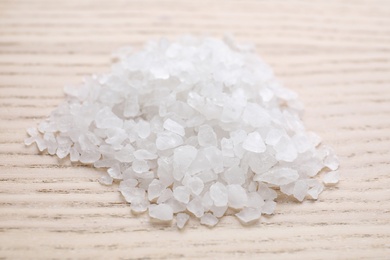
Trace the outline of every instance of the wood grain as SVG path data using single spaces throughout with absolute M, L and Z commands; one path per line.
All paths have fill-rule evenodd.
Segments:
M 0 0 L 0 259 L 171 259 L 184 258 L 237 259 L 390 259 L 390 2 L 369 0 L 343 1 L 232 1 L 118 0 L 71 0 L 67 1 L 31 0 Z M 334 147 L 341 159 L 342 180 L 339 185 L 327 189 L 316 202 L 306 201 L 300 204 L 281 197 L 274 217 L 263 217 L 255 226 L 243 227 L 234 217 L 226 217 L 213 229 L 209 229 L 192 220 L 187 228 L 180 232 L 173 226 L 151 223 L 145 215 L 135 217 L 114 187 L 101 186 L 97 181 L 101 173 L 94 169 L 61 161 L 47 155 L 39 155 L 35 147 L 24 147 L 25 129 L 48 115 L 64 97 L 62 89 L 65 84 L 78 84 L 83 75 L 108 71 L 110 64 L 110 52 L 126 44 L 139 48 L 145 41 L 163 36 L 169 38 L 186 33 L 220 36 L 227 32 L 233 33 L 238 41 L 255 43 L 258 51 L 288 87 L 298 92 L 306 107 L 304 120 L 307 127 L 323 137 L 324 142 Z

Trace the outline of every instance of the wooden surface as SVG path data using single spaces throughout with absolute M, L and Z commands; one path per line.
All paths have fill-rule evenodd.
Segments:
M 390 259 L 390 1 L 203 1 L 140 1 L 100 1 L 0 0 L 0 259 L 92 258 L 113 259 L 174 259 L 178 258 L 247 259 Z M 243 227 L 234 217 L 226 217 L 213 229 L 206 228 L 193 220 L 185 230 L 180 232 L 173 226 L 151 224 L 146 216 L 133 216 L 115 187 L 102 186 L 96 181 L 101 173 L 91 168 L 71 165 L 48 155 L 38 155 L 35 147 L 24 147 L 25 129 L 47 116 L 64 97 L 62 89 L 65 84 L 80 82 L 83 75 L 109 70 L 111 52 L 124 44 L 139 47 L 147 40 L 163 36 L 171 38 L 184 33 L 222 35 L 226 32 L 234 33 L 238 41 L 255 43 L 259 52 L 288 87 L 298 92 L 306 107 L 304 120 L 307 127 L 323 137 L 324 142 L 334 147 L 341 159 L 342 181 L 336 187 L 326 190 L 316 202 L 297 203 L 281 199 L 273 217 L 263 217 L 255 226 Z

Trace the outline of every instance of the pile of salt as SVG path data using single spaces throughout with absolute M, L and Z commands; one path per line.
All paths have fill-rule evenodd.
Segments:
M 149 212 L 150 217 L 164 221 L 170 221 L 176 216 L 177 226 L 182 229 L 187 222 L 190 214 L 200 219 L 201 224 L 213 227 L 229 208 L 242 223 L 251 223 L 259 219 L 262 214 L 273 214 L 275 207 L 276 189 L 301 201 L 308 196 L 316 200 L 325 186 L 316 176 L 325 168 L 331 171 L 323 176 L 323 183 L 333 184 L 338 182 L 338 161 L 332 149 L 321 144 L 318 136 L 305 130 L 300 117 L 302 106 L 295 93 L 285 88 L 277 81 L 269 67 L 249 48 L 236 45 L 230 39 L 194 38 L 189 36 L 172 43 L 165 40 L 149 42 L 142 51 L 135 53 L 122 52 L 110 73 L 86 79 L 83 85 L 75 87 L 66 87 L 67 100 L 56 109 L 47 120 L 40 123 L 37 128 L 28 129 L 29 138 L 24 141 L 28 145 L 36 143 L 40 151 L 47 150 L 49 154 L 64 158 L 69 155 L 71 160 L 106 168 L 108 175 L 101 179 L 102 184 L 109 185 L 115 180 L 120 182 L 119 190 L 134 212 Z

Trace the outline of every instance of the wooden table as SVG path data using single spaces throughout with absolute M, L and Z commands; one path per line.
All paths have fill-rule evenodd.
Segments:
M 39 0 L 0 0 L 0 259 L 92 258 L 113 259 L 174 259 L 178 258 L 247 259 L 390 259 L 390 5 L 389 1 L 358 0 L 354 1 L 204 1 L 168 1 L 77 0 L 61 1 Z M 115 187 L 102 186 L 96 181 L 102 173 L 89 167 L 75 166 L 47 155 L 38 155 L 35 147 L 25 147 L 22 143 L 26 136 L 25 129 L 46 117 L 64 98 L 63 86 L 67 84 L 79 84 L 83 75 L 108 71 L 110 63 L 110 53 L 119 47 L 130 44 L 138 49 L 145 41 L 163 36 L 169 38 L 186 33 L 221 36 L 226 32 L 234 33 L 238 41 L 255 43 L 259 52 L 288 87 L 298 92 L 306 106 L 305 125 L 322 136 L 325 143 L 334 147 L 341 160 L 342 180 L 340 184 L 325 191 L 318 201 L 299 203 L 289 200 L 281 200 L 273 217 L 263 217 L 255 226 L 243 227 L 234 217 L 226 217 L 213 229 L 201 226 L 194 219 L 182 233 L 174 226 L 151 224 L 146 216 L 133 216 Z

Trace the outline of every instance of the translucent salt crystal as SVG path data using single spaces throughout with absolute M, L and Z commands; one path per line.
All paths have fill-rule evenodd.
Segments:
M 333 172 L 326 173 L 323 178 L 323 182 L 326 184 L 333 184 L 338 183 L 339 179 L 339 172 L 337 171 L 331 171 Z
M 205 155 L 203 151 L 199 151 L 197 154 L 196 158 L 194 160 L 191 164 L 188 170 L 188 171 L 190 174 L 194 174 L 211 169 L 211 165 L 210 162 Z
M 289 196 L 293 194 L 294 192 L 295 183 L 293 182 L 290 183 L 285 185 L 281 185 L 280 187 L 280 191 L 285 194 Z
M 125 102 L 124 110 L 123 111 L 123 115 L 126 117 L 134 117 L 138 115 L 139 113 L 140 107 L 138 101 L 138 96 L 134 95 L 130 95 Z
M 247 194 L 244 188 L 240 185 L 234 184 L 230 184 L 232 185 L 227 185 L 228 199 L 228 205 L 232 208 L 238 209 L 242 208 L 247 204 L 248 198 Z
M 212 127 L 208 125 L 203 125 L 199 127 L 198 136 L 198 141 L 200 146 L 216 146 L 217 144 L 217 138 L 215 133 Z
M 212 181 L 217 180 L 218 176 L 218 175 L 211 170 L 207 170 L 199 172 L 196 176 L 200 178 L 201 179 L 203 183 L 207 183 Z
M 170 132 L 164 132 L 166 133 L 162 133 L 157 136 L 156 145 L 158 150 L 165 150 L 174 148 L 183 144 L 183 139 L 178 135 L 174 133 Z
M 55 137 L 53 133 L 49 132 L 46 132 L 43 138 L 47 147 L 47 150 L 50 155 L 54 155 L 56 152 L 58 145 Z
M 220 206 L 219 207 L 227 205 L 228 201 L 228 192 L 226 186 L 219 182 L 214 183 L 216 184 L 211 185 L 210 190 L 210 196 L 216 206 Z
M 287 168 L 277 168 L 269 171 L 265 173 L 259 175 L 255 175 L 254 180 L 259 181 L 265 182 L 276 185 L 285 185 L 295 181 L 299 178 L 299 175 L 297 171 L 293 169 Z
M 143 139 L 148 138 L 151 132 L 150 125 L 150 123 L 143 120 L 140 120 L 137 124 L 136 130 L 139 137 Z
M 275 202 L 271 200 L 266 200 L 262 208 L 261 209 L 261 213 L 269 215 L 274 213 L 276 205 L 276 202 Z
M 136 187 L 138 185 L 138 181 L 134 179 L 130 179 L 132 178 L 124 180 L 121 181 L 119 186 L 119 190 L 127 190 L 128 188 L 132 189 Z M 144 194 L 144 192 L 141 188 L 139 191 L 143 193 L 141 194 Z
M 204 214 L 201 218 L 200 223 L 204 225 L 212 227 L 216 225 L 218 222 L 218 218 L 216 218 L 213 214 L 208 213 Z
M 145 190 L 140 188 L 132 187 L 119 187 L 120 192 L 127 202 L 132 203 L 133 201 L 137 201 L 145 197 Z
M 197 155 L 198 151 L 195 147 L 189 145 L 185 145 L 179 147 L 174 150 L 173 161 L 174 167 L 178 168 L 181 171 L 186 171 L 191 164 L 193 162 Z
M 207 159 L 210 163 L 211 168 L 215 171 L 213 172 L 219 173 L 223 171 L 223 158 L 222 153 L 217 147 L 211 146 L 203 149 L 202 151 Z
M 173 191 L 173 195 L 176 200 L 183 203 L 187 204 L 189 202 L 190 198 L 190 191 L 187 187 L 183 186 L 178 186 L 180 187 L 176 187 Z
M 34 137 L 38 135 L 39 134 L 37 128 L 33 127 L 29 127 L 31 128 L 27 128 L 27 130 L 26 130 L 28 134 L 30 137 Z
M 164 185 L 163 185 L 159 180 L 155 179 L 149 184 L 147 192 L 148 194 L 148 199 L 151 201 L 159 197 L 165 189 Z
M 305 134 L 301 133 L 293 136 L 292 140 L 298 152 L 299 153 L 303 153 L 310 149 L 312 146 L 312 145 L 309 138 Z
M 176 216 L 176 223 L 178 228 L 181 229 L 185 226 L 189 219 L 190 218 L 188 214 L 184 213 L 178 213 Z
M 265 200 L 275 200 L 273 199 L 277 198 L 277 194 L 274 190 L 270 188 L 265 184 L 260 182 L 259 184 L 258 182 L 258 192 L 261 197 Z
M 70 150 L 70 160 L 73 162 L 75 162 L 79 160 L 80 156 L 79 152 L 73 147 Z
M 30 138 L 26 138 L 24 141 L 24 144 L 28 146 L 34 143 L 36 139 L 36 137 L 28 137 Z
M 223 175 L 224 177 L 224 178 L 228 184 L 240 184 L 240 185 L 244 184 L 246 179 L 246 175 L 244 171 L 238 166 L 233 166 L 225 171 Z
M 185 131 L 183 126 L 180 124 L 176 122 L 171 119 L 168 118 L 168 119 L 164 121 L 163 127 L 167 130 L 177 134 L 181 136 L 183 136 L 185 135 Z
M 119 161 L 120 162 L 125 163 L 129 163 L 133 161 L 134 160 L 134 156 L 133 151 L 134 153 L 134 149 L 131 144 L 127 144 L 126 146 L 122 148 L 118 151 L 115 152 L 115 159 Z
M 115 165 L 107 170 L 108 173 L 111 178 L 116 179 L 122 179 L 122 175 L 121 170 L 119 164 L 115 164 Z
M 297 158 L 298 154 L 296 149 L 292 141 L 288 137 L 284 136 L 279 140 L 279 141 L 274 147 L 274 148 L 276 152 L 276 159 L 288 162 L 292 162 L 293 161 Z
M 248 155 L 249 160 L 248 162 L 249 166 L 253 172 L 257 174 L 261 174 L 267 171 L 273 167 L 278 161 L 269 153 L 266 152 L 260 155 L 254 154 L 252 154 Z
M 137 198 L 137 200 L 134 200 L 131 204 L 131 210 L 136 213 L 142 213 L 148 210 L 150 203 L 146 198 Z
M 255 192 L 250 192 L 248 195 L 248 199 L 246 204 L 245 206 L 252 208 L 260 209 L 264 204 L 265 203 L 263 198 L 261 197 L 259 193 Z
M 92 150 L 85 150 L 81 152 L 80 156 L 79 161 L 86 164 L 90 164 L 95 162 L 99 160 L 101 156 L 100 152 L 99 152 L 95 150 L 91 149 Z
M 204 197 L 201 197 L 202 202 L 202 206 L 203 206 L 205 212 L 209 211 L 212 207 L 213 206 L 213 202 L 210 196 L 210 192 L 208 191 L 202 196 Z
M 173 212 L 172 208 L 168 205 L 164 204 L 160 204 L 158 205 L 153 204 L 149 206 L 149 216 L 156 219 L 164 221 L 169 221 L 173 219 Z
M 70 139 L 66 137 L 59 136 L 58 135 L 56 139 L 58 147 L 57 145 L 56 155 L 60 158 L 64 158 L 69 154 L 71 147 L 72 143 Z
M 266 110 L 258 105 L 259 104 L 252 103 L 248 103 L 243 113 L 242 117 L 244 121 L 245 122 L 250 125 L 254 127 L 263 127 L 267 126 L 270 122 L 270 117 Z
M 97 112 L 95 119 L 95 123 L 98 128 L 104 128 L 104 129 L 113 127 L 120 128 L 123 126 L 123 120 L 122 120 L 115 115 L 109 107 L 103 107 L 102 109 Z
M 118 145 L 122 143 L 127 137 L 126 131 L 124 129 L 120 128 L 109 128 L 111 129 L 107 129 L 106 134 L 107 134 L 107 138 L 105 141 L 107 144 Z
M 110 176 L 103 176 L 99 178 L 99 182 L 104 185 L 108 185 L 106 186 L 112 185 L 113 181 L 113 177 L 112 179 Z
M 243 105 L 238 102 L 234 99 L 227 99 L 224 104 L 223 106 L 223 110 L 221 116 L 221 122 L 233 122 L 238 120 L 242 113 L 243 109 Z
M 172 208 L 174 214 L 175 213 L 176 213 L 185 211 L 188 204 L 183 203 L 178 201 L 174 198 L 171 198 L 164 203 L 168 205 Z
M 235 155 L 234 150 L 234 145 L 232 140 L 226 138 L 222 138 L 221 143 L 221 147 L 223 156 L 232 157 L 236 156 Z
M 339 165 L 339 161 L 337 156 L 331 150 L 331 153 L 325 158 L 324 163 L 325 166 L 334 171 L 338 169 Z
M 203 216 L 204 212 L 204 207 L 203 209 L 202 201 L 198 198 L 194 198 L 194 199 L 190 201 L 187 205 L 187 210 L 192 213 L 197 217 L 199 218 Z
M 246 150 L 251 152 L 258 153 L 264 152 L 266 149 L 266 147 L 263 140 L 261 136 L 258 132 L 251 132 L 253 133 L 249 133 L 247 137 L 243 143 L 242 147 Z
M 185 184 L 193 194 L 198 195 L 200 195 L 203 190 L 204 186 L 204 183 L 201 178 L 200 178 L 196 176 L 195 177 L 191 177 L 187 180 Z
M 218 207 L 214 205 L 213 204 L 210 208 L 210 210 L 213 214 L 215 217 L 219 218 L 223 216 L 226 212 L 228 208 L 227 204 L 226 206 Z
M 294 184 L 293 194 L 296 199 L 300 201 L 304 201 L 303 200 L 307 194 L 309 187 L 305 180 L 299 180 Z
M 310 132 L 309 131 L 308 136 L 313 146 L 316 147 L 320 144 L 322 140 L 321 141 L 321 137 L 316 134 L 312 132 Z
M 167 201 L 173 197 L 173 193 L 171 189 L 167 188 L 168 189 L 163 190 L 158 198 L 157 203 L 160 204 Z
M 273 146 L 277 144 L 282 137 L 283 135 L 284 137 L 285 133 L 283 130 L 275 128 L 271 128 L 267 134 L 265 141 L 266 144 L 271 145 Z
M 239 129 L 241 130 L 235 130 L 237 131 L 230 132 L 230 137 L 234 145 L 240 144 L 240 143 L 244 142 L 247 136 L 247 135 L 246 131 Z
M 323 190 L 324 189 L 324 185 L 321 183 L 317 181 L 316 181 L 314 185 L 311 185 L 311 187 L 308 191 L 308 195 L 309 195 L 314 199 L 318 199 L 319 195 Z
M 253 222 L 259 219 L 261 215 L 261 211 L 258 209 L 246 207 L 246 208 L 243 209 L 238 213 L 234 215 L 241 221 L 246 224 Z
M 148 163 L 144 160 L 134 160 L 132 164 L 132 168 L 134 171 L 134 172 L 138 173 L 142 173 L 146 172 L 150 169 Z
M 262 99 L 264 102 L 268 102 L 271 101 L 274 96 L 274 94 L 272 90 L 268 88 L 264 87 L 259 90 L 259 94 Z
M 147 150 L 143 149 L 139 149 L 141 150 L 138 150 L 133 153 L 134 157 L 138 160 L 152 160 L 157 158 L 158 157 L 157 154 L 152 153 Z

